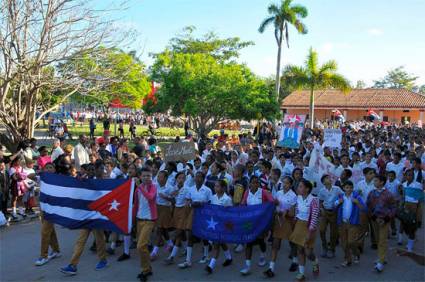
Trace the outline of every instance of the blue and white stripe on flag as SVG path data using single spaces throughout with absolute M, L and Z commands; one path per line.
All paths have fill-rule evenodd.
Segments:
M 133 192 L 133 181 L 124 179 L 85 179 L 81 180 L 71 177 L 56 174 L 42 173 L 40 179 L 41 183 L 40 198 L 40 207 L 43 213 L 44 219 L 71 229 L 78 229 L 83 228 L 108 230 L 120 233 L 128 233 L 131 228 L 131 216 Z M 105 207 L 93 208 L 94 201 L 98 206 L 103 205 Z M 115 202 L 114 208 L 109 207 L 114 200 Z

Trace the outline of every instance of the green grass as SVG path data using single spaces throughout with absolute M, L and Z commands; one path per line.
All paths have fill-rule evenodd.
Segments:
M 177 136 L 184 137 L 184 128 L 170 128 L 162 127 L 155 130 L 155 137 L 175 137 Z M 76 123 L 74 126 L 70 125 L 68 127 L 69 132 L 71 133 L 74 139 L 83 134 L 89 135 L 89 127 L 88 123 Z M 148 127 L 144 126 L 138 125 L 136 127 L 136 136 L 148 136 L 152 135 L 149 132 Z M 103 136 L 103 126 L 99 123 L 96 128 L 95 132 L 95 136 Z M 126 137 L 130 137 L 129 129 L 129 125 L 125 123 L 124 128 L 124 133 Z M 239 135 L 240 131 L 225 130 L 225 133 L 231 136 L 234 134 Z M 213 136 L 215 134 L 219 135 L 219 130 L 214 130 L 209 133 L 209 136 Z M 111 124 L 110 129 L 111 135 L 115 135 L 114 124 Z M 47 128 L 38 128 L 37 130 L 45 132 L 47 135 Z M 120 134 L 119 133 L 117 124 L 116 131 L 116 135 Z

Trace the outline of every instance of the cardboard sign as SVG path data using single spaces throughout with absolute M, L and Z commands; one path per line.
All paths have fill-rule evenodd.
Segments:
M 329 129 L 324 129 L 324 146 L 325 146 L 332 148 L 341 148 L 342 137 L 342 133 L 341 129 L 335 129 L 327 128 Z
M 281 147 L 291 148 L 296 149 L 300 147 L 300 142 L 304 128 L 304 126 L 306 115 L 296 115 L 285 114 L 278 144 L 277 145 Z
M 166 145 L 164 151 L 164 158 L 166 162 L 185 161 L 191 160 L 196 158 L 196 153 L 195 144 L 192 142 L 181 142 L 177 143 L 174 143 Z

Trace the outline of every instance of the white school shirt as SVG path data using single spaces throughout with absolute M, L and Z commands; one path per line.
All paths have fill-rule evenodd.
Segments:
M 284 190 L 281 190 L 277 191 L 276 195 L 277 196 L 273 197 L 279 201 L 279 205 L 276 206 L 276 211 L 283 211 L 281 212 L 288 210 L 297 204 L 297 196 L 290 188 L 285 194 Z
M 312 200 L 315 198 L 313 195 L 309 194 L 306 199 L 302 199 L 304 198 L 300 195 L 297 196 L 296 211 L 296 217 L 298 220 L 307 221 L 308 221 L 310 213 L 310 208 Z
M 388 179 L 385 185 L 385 188 L 389 190 L 396 199 L 399 199 L 400 195 L 399 194 L 398 188 L 401 183 L 400 182 L 398 179 L 396 179 L 392 182 L 391 183 Z
M 186 194 L 186 198 L 192 200 L 192 202 L 206 203 L 210 201 L 212 197 L 212 192 L 210 188 L 204 185 L 201 186 L 199 190 L 196 187 L 196 185 L 192 185 L 194 186 L 188 187 L 188 193 Z
M 387 163 L 386 167 L 386 171 L 394 171 L 396 173 L 396 177 L 398 180 L 402 180 L 403 176 L 404 163 L 400 161 L 398 164 L 392 163 L 394 162 Z
M 186 206 L 186 201 L 188 192 L 188 188 L 187 186 L 183 186 L 183 187 L 179 189 L 176 185 L 174 189 L 179 191 L 175 197 L 175 207 L 182 207 Z
M 280 181 L 277 182 L 279 183 L 273 184 L 270 180 L 268 187 L 269 185 L 270 190 L 272 194 L 272 197 L 275 198 L 278 191 L 282 190 L 283 188 L 283 183 Z
M 413 183 L 408 184 L 407 181 L 403 183 L 403 189 L 407 188 L 407 187 L 420 190 L 422 191 L 422 187 L 421 183 L 420 183 L 416 181 L 411 182 Z M 404 201 L 410 203 L 418 203 L 418 200 L 413 198 L 406 195 L 405 197 L 404 195 Z
M 378 168 L 376 164 L 372 161 L 368 164 L 365 162 L 361 162 L 360 165 L 361 170 L 362 170 L 367 167 L 370 168 L 371 168 L 375 169 L 375 173 L 378 169 Z
M 332 186 L 329 190 L 325 187 L 322 187 L 319 191 L 318 196 L 319 200 L 323 201 L 323 205 L 325 209 L 330 210 L 334 208 L 335 206 L 335 201 L 338 197 L 339 195 L 343 194 L 343 191 L 337 186 Z
M 373 180 L 368 184 L 366 181 L 367 180 L 361 180 L 361 181 L 356 184 L 358 185 L 355 185 L 355 190 L 360 192 L 361 197 L 364 203 L 368 202 L 367 201 L 367 198 L 370 192 L 375 189 L 374 183 Z
M 211 204 L 223 206 L 232 206 L 233 204 L 232 199 L 225 193 L 222 195 L 223 196 L 219 198 L 217 194 L 214 194 L 211 198 Z
M 161 187 L 158 182 L 157 184 L 156 182 L 157 190 L 157 196 L 156 201 L 157 205 L 166 206 L 171 206 L 171 202 L 163 198 L 162 198 L 160 194 L 163 194 L 168 197 L 171 197 L 171 195 L 175 190 L 175 188 L 166 184 L 165 185 Z
M 344 222 L 349 222 L 349 218 L 350 219 L 353 207 L 353 203 L 351 197 L 352 196 L 348 197 L 344 194 L 343 198 L 342 209 L 343 207 L 342 214 L 342 218 Z
M 261 188 L 257 188 L 259 189 L 254 193 L 252 193 L 249 189 L 248 192 L 247 201 L 247 205 L 253 205 L 262 204 L 262 193 L 263 193 Z

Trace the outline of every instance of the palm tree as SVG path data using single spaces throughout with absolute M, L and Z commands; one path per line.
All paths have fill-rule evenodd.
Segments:
M 309 108 L 310 124 L 312 129 L 314 126 L 314 93 L 315 89 L 324 89 L 331 88 L 338 89 L 346 93 L 350 91 L 350 83 L 345 77 L 337 73 L 337 63 L 333 60 L 326 62 L 322 65 L 319 65 L 317 52 L 310 48 L 305 64 L 305 66 L 298 66 L 288 65 L 283 72 L 283 79 L 292 86 L 299 89 L 306 89 L 310 90 L 310 104 Z
M 281 5 L 271 4 L 268 8 L 268 12 L 270 16 L 263 20 L 259 28 L 259 32 L 263 33 L 267 27 L 272 24 L 274 25 L 274 29 L 275 37 L 278 47 L 277 61 L 276 74 L 276 88 L 277 98 L 279 101 L 280 83 L 281 56 L 283 39 L 284 37 L 289 49 L 289 34 L 288 29 L 289 25 L 293 25 L 299 33 L 306 34 L 307 30 L 306 26 L 302 23 L 300 19 L 306 17 L 308 13 L 306 8 L 304 6 L 295 4 L 291 6 L 292 0 L 282 0 Z

